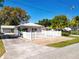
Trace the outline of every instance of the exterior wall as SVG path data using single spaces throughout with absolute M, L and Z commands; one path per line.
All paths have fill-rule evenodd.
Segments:
M 20 34 L 17 28 L 16 29 L 15 27 L 14 32 L 16 36 L 20 36 Z
M 23 38 L 27 38 L 27 39 L 31 40 L 31 32 L 22 32 L 23 35 L 22 36 Z
M 37 32 L 41 32 L 41 28 L 37 28 Z
M 32 30 L 33 29 L 38 29 L 35 31 L 34 32 L 39 32 L 41 31 L 41 27 L 20 27 L 23 28 L 27 28 L 29 30 L 26 32 L 33 32 Z

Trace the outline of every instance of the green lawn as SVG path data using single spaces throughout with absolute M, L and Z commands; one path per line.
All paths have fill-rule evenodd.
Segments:
M 57 43 L 49 44 L 47 45 L 51 47 L 55 47 L 59 48 L 64 47 L 70 45 L 77 43 L 79 43 L 79 37 L 72 37 L 75 39 L 71 40 L 64 41 Z
M 5 52 L 5 50 L 2 40 L 0 40 L 0 58 Z

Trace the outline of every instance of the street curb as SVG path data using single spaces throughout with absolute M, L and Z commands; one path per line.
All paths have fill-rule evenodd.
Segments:
M 4 57 L 7 51 L 6 48 L 5 48 L 5 52 L 0 58 L 0 59 L 4 59 Z M 2 39 L 4 46 L 5 47 L 5 45 L 3 39 Z
M 0 59 L 4 59 L 5 54 L 6 52 L 0 57 Z

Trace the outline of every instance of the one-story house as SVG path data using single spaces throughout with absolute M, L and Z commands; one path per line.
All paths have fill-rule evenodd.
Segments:
M 21 29 L 21 33 L 23 38 L 30 39 L 30 40 L 35 39 L 48 38 L 50 37 L 61 36 L 61 32 L 59 31 L 55 31 L 49 30 L 47 31 L 42 29 L 45 28 L 46 29 L 44 26 L 32 23 L 26 23 L 18 25 L 18 28 Z
M 41 31 L 43 27 L 44 26 L 32 23 L 26 23 L 22 24 L 18 25 L 18 26 L 22 31 L 27 32 L 41 32 Z

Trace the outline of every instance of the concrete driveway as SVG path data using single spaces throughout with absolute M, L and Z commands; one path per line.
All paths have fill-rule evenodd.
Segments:
M 76 44 L 62 48 L 54 50 L 55 51 L 49 51 L 35 56 L 28 58 L 29 59 L 79 59 L 79 43 L 77 44 Z
M 46 47 L 48 46 L 43 46 L 31 43 L 31 41 L 28 41 L 27 39 L 27 41 L 20 38 L 16 39 L 5 39 L 3 40 L 6 50 L 6 52 L 4 56 L 4 59 L 26 59 L 36 55 L 41 54 L 46 52 L 55 50 L 57 48 Z
M 49 47 L 43 46 L 31 43 L 30 41 L 26 41 L 22 39 L 5 39 L 7 40 L 3 40 L 7 51 L 4 57 L 4 59 L 79 59 L 79 42 L 78 44 L 74 44 L 63 48 L 57 48 L 59 49 L 55 48 L 51 47 L 53 48 Z

